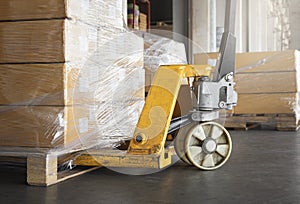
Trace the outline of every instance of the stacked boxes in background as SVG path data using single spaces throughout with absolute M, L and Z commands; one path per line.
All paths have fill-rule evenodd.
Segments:
M 139 30 L 139 17 L 140 15 L 139 6 L 135 4 L 131 3 L 129 3 L 127 9 L 128 7 L 128 13 L 127 17 L 128 23 L 128 28 L 135 29 Z
M 293 115 L 294 125 L 298 125 L 300 106 L 299 96 L 300 88 L 299 84 L 300 58 L 300 52 L 296 50 L 289 50 L 291 51 L 273 52 L 264 52 L 242 53 L 236 55 L 236 73 L 235 77 L 236 85 L 236 89 L 238 93 L 238 103 L 232 112 L 236 115 L 255 115 L 259 116 L 260 114 L 267 115 L 273 114 L 274 115 L 278 114 Z M 210 53 L 208 54 L 199 54 L 195 55 L 195 64 L 209 64 L 214 66 L 218 55 L 217 53 Z
M 139 16 L 139 29 L 142 31 L 147 31 L 147 15 L 142 13 L 140 13 Z
M 0 2 L 0 65 L 0 146 L 48 147 L 65 147 L 72 143 L 80 145 L 87 138 L 91 140 L 102 132 L 106 136 L 101 127 L 105 128 L 113 123 L 120 123 L 118 131 L 110 130 L 111 136 L 122 137 L 124 132 L 129 131 L 123 129 L 122 118 L 128 126 L 134 126 L 137 121 L 144 99 L 143 40 L 123 29 L 122 1 L 114 0 L 69 0 L 65 1 L 57 0 L 42 0 L 38 2 L 31 0 L 22 1 L 16 0 L 5 0 Z M 117 110 L 127 110 L 126 114 L 115 111 Z M 112 122 L 114 117 L 120 117 Z

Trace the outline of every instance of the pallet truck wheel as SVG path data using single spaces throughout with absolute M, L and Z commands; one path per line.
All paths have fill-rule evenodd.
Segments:
M 230 135 L 226 129 L 218 123 L 212 122 L 207 122 L 205 123 L 197 124 L 190 128 L 190 129 L 186 135 L 185 144 L 185 150 L 186 154 L 185 155 L 189 162 L 190 163 L 202 170 L 214 170 L 219 168 L 225 164 L 229 158 L 232 150 L 232 143 Z
M 179 158 L 186 163 L 190 165 L 192 165 L 192 164 L 188 159 L 186 155 L 185 146 L 186 135 L 187 135 L 190 130 L 195 124 L 196 123 L 193 123 L 179 129 L 178 133 L 175 139 L 174 146 L 176 153 Z

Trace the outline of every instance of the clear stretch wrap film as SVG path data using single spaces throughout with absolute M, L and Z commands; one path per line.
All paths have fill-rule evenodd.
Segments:
M 238 103 L 232 113 L 239 115 L 257 115 L 261 114 L 265 115 L 272 114 L 279 114 L 294 115 L 296 124 L 298 123 L 300 110 L 300 104 L 299 97 L 300 85 L 299 80 L 300 74 L 300 52 L 296 50 L 288 50 L 290 51 L 269 52 L 240 53 L 236 55 L 236 76 L 235 74 L 236 90 L 238 93 Z M 217 53 L 209 53 L 205 54 L 195 54 L 195 60 L 196 64 L 209 64 L 214 66 L 218 55 Z
M 69 145 L 73 148 L 89 145 L 113 146 L 115 141 L 127 139 L 131 136 L 144 103 L 144 87 L 145 75 L 143 67 L 143 40 L 131 32 L 124 31 L 104 36 L 100 39 L 107 38 L 106 42 L 77 61 L 63 63 L 43 64 L 36 63 L 32 64 L 3 64 L 0 69 L 1 75 L 0 83 L 1 89 L 1 126 L 0 131 L 1 145 L 13 146 L 36 147 L 54 148 L 58 152 L 61 147 L 63 151 L 68 151 Z
M 147 33 L 140 31 L 136 31 L 134 33 L 143 38 L 144 42 L 144 66 L 146 78 L 145 77 L 146 92 L 148 92 L 151 84 L 153 80 L 155 73 L 159 66 L 166 65 L 187 64 L 187 57 L 184 44 L 170 39 L 153 34 Z M 187 83 L 183 79 L 183 84 Z
M 122 1 L 112 0 L 57 0 L 43 1 L 30 0 L 24 1 L 16 0 L 0 1 L 0 42 L 0 146 L 12 148 L 26 148 L 36 149 L 45 148 L 54 154 L 62 154 L 88 148 L 96 145 L 102 147 L 115 147 L 115 142 L 125 140 L 131 137 L 144 104 L 145 93 L 144 88 L 145 84 L 144 57 L 144 43 L 142 38 L 123 28 Z
M 187 56 L 185 51 L 185 47 L 183 43 L 180 43 L 173 40 L 156 35 L 148 33 L 140 32 L 136 32 L 139 36 L 143 37 L 145 46 L 144 45 L 145 50 L 144 55 L 144 65 L 145 69 L 153 73 L 156 71 L 159 66 L 164 65 L 187 64 Z

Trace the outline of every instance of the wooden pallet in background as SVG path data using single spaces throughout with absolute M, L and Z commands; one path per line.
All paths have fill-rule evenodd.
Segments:
M 83 174 L 94 170 L 100 167 L 75 167 L 74 169 L 62 170 L 59 169 L 59 165 L 65 161 L 74 159 L 83 152 L 81 151 L 76 151 L 61 155 L 58 155 L 54 152 L 49 151 L 49 149 L 17 147 L 0 147 L 0 161 L 16 163 L 22 162 L 26 162 L 27 170 L 27 182 L 29 185 L 40 186 L 49 186 Z
M 300 128 L 300 124 L 295 114 L 234 114 L 231 116 L 226 118 L 225 126 L 226 128 L 241 129 L 247 130 L 261 125 L 268 124 L 273 124 L 277 130 L 282 131 L 296 131 Z

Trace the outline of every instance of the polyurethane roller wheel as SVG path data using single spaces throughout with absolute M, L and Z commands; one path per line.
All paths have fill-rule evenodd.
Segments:
M 193 123 L 181 128 L 180 128 L 177 135 L 175 139 L 174 146 L 176 153 L 179 158 L 186 163 L 190 165 L 192 165 L 191 163 L 186 156 L 185 143 L 186 137 L 188 133 L 195 124 L 196 123 Z
M 195 124 L 195 122 L 186 135 L 185 142 L 185 147 L 183 151 L 186 152 L 185 156 L 188 161 L 192 164 L 200 169 L 205 170 L 214 170 L 219 168 L 225 164 L 230 156 L 232 149 L 232 143 L 231 138 L 228 132 L 224 127 L 217 123 L 213 122 L 206 122 L 208 123 Z

